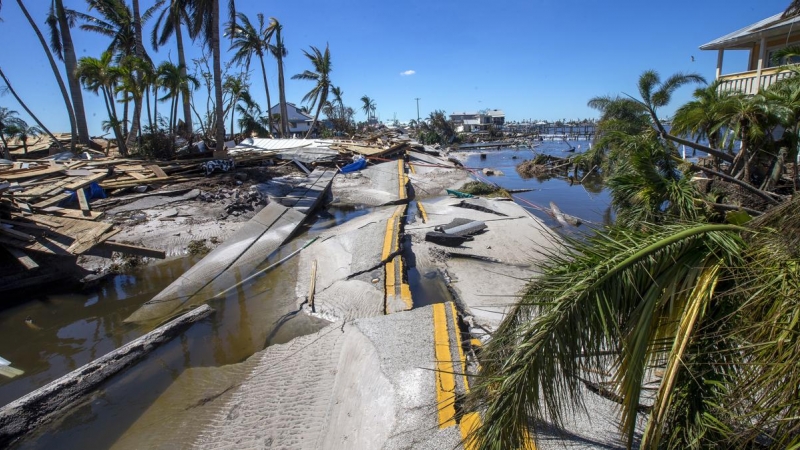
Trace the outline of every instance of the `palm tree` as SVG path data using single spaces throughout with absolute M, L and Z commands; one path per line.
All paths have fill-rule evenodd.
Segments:
M 367 116 L 367 121 L 368 123 L 373 116 L 374 118 L 374 113 L 376 109 L 375 101 L 366 95 L 360 97 L 363 104 L 362 109 Z
M 28 107 L 22 100 L 17 93 L 13 88 L 2 69 L 0 67 L 0 79 L 2 79 L 5 84 L 7 89 L 22 107 L 30 117 L 34 119 L 37 124 L 53 141 L 56 146 L 60 149 L 62 149 L 60 142 L 55 137 L 49 130 Z M 7 148 L 6 151 L 7 154 Z
M 70 98 L 60 72 L 45 39 L 36 23 L 21 0 L 17 0 L 17 4 L 25 16 L 38 38 L 47 57 L 63 98 L 67 111 L 70 122 L 71 130 L 71 149 L 75 152 L 75 146 L 78 141 L 78 134 L 76 118 Z
M 90 57 L 83 57 L 79 62 L 76 74 L 83 85 L 91 92 L 102 95 L 108 114 L 110 127 L 114 132 L 118 147 L 120 152 L 123 156 L 127 156 L 127 148 L 121 128 L 121 123 L 117 115 L 115 94 L 119 73 L 116 68 L 112 63 L 113 55 L 109 52 L 105 50 L 99 59 Z
M 332 103 L 338 111 L 336 115 L 341 119 L 344 115 L 343 92 L 341 88 L 337 86 L 333 86 L 331 89 L 331 94 L 333 95 L 333 99 Z
M 39 127 L 33 126 L 29 126 L 23 119 L 19 119 L 10 126 L 7 126 L 5 130 L 6 136 L 15 137 L 21 142 L 22 142 L 24 153 L 27 157 L 28 148 L 27 143 L 30 138 L 36 138 L 40 136 L 44 133 Z
M 566 247 L 549 255 L 542 274 L 530 283 L 522 300 L 514 307 L 479 355 L 480 372 L 473 383 L 468 405 L 484 411 L 482 424 L 471 438 L 476 449 L 524 448 L 529 435 L 536 439 L 549 423 L 559 426 L 585 403 L 585 385 L 604 385 L 620 402 L 620 431 L 631 449 L 644 390 L 655 384 L 649 406 L 644 408 L 647 420 L 640 448 L 797 448 L 800 442 L 800 404 L 796 400 L 800 377 L 795 359 L 800 357 L 800 322 L 797 317 L 800 271 L 796 263 L 800 238 L 800 219 L 791 212 L 800 206 L 797 198 L 752 221 L 745 226 L 686 223 L 675 225 L 651 225 L 636 231 L 613 226 L 579 239 L 566 238 Z M 615 373 L 603 376 L 611 367 Z
M 181 26 L 190 24 L 190 19 L 188 11 L 191 0 L 169 0 L 167 6 L 163 8 L 156 20 L 151 37 L 151 42 L 154 50 L 166 44 L 170 37 L 175 36 L 178 55 L 178 67 L 182 68 L 181 77 L 187 77 L 187 67 Z M 186 96 L 182 96 L 183 115 L 188 133 L 192 133 L 193 129 L 190 102 L 192 97 Z M 158 0 L 153 8 L 160 8 L 166 4 L 167 0 Z
M 271 54 L 276 58 L 278 69 L 279 94 L 281 123 L 281 133 L 283 137 L 287 137 L 289 132 L 288 109 L 286 102 L 283 59 L 288 55 L 281 33 L 283 26 L 273 16 L 270 20 L 270 24 L 267 30 L 267 40 L 269 43 L 271 35 L 275 35 L 275 44 L 269 46 Z
M 191 6 L 192 25 L 190 33 L 192 37 L 202 36 L 204 44 L 211 50 L 212 56 L 214 92 L 215 103 L 214 108 L 216 151 L 224 150 L 224 137 L 225 137 L 222 106 L 223 98 L 220 44 L 220 17 L 219 0 L 194 0 Z M 229 0 L 229 11 L 232 16 L 231 23 L 235 23 L 235 6 L 233 0 Z
M 173 134 L 177 132 L 177 120 L 178 100 L 181 96 L 186 97 L 191 95 L 191 91 L 197 89 L 201 83 L 193 76 L 186 74 L 184 68 L 165 61 L 160 64 L 157 70 L 158 80 L 158 86 L 164 88 L 167 94 L 158 100 L 161 101 L 171 100 L 169 112 L 169 132 Z
M 297 79 L 314 81 L 315 85 L 303 98 L 303 102 L 310 102 L 310 108 L 314 108 L 315 104 L 318 106 L 312 124 L 305 137 L 309 138 L 317 123 L 320 112 L 327 101 L 329 91 L 331 87 L 330 74 L 332 68 L 329 47 L 326 43 L 326 48 L 324 52 L 311 45 L 311 52 L 303 51 L 304 55 L 308 58 L 312 65 L 313 71 L 307 70 L 302 73 L 294 75 L 291 79 Z
M 271 101 L 264 61 L 264 56 L 269 49 L 268 34 L 265 26 L 263 13 L 257 14 L 258 24 L 258 30 L 254 27 L 245 14 L 239 13 L 237 17 L 239 24 L 230 24 L 227 33 L 232 36 L 231 50 L 236 50 L 231 60 L 235 63 L 240 64 L 244 64 L 246 70 L 249 70 L 250 63 L 253 55 L 258 56 L 261 67 L 263 81 L 265 88 L 267 103 L 267 108 L 270 112 L 269 116 L 269 129 L 272 130 L 271 107 Z
M 5 138 L 7 128 L 12 127 L 21 119 L 15 117 L 18 113 L 5 107 L 0 107 L 0 140 L 2 140 L 3 148 L 3 158 L 8 160 L 12 159 L 11 158 L 7 142 Z
M 683 105 L 677 109 L 673 118 L 671 130 L 672 134 L 694 136 L 698 139 L 707 139 L 711 148 L 718 149 L 721 142 L 721 130 L 725 124 L 725 118 L 731 105 L 731 100 L 737 95 L 727 91 L 723 92 L 719 90 L 720 81 L 716 81 L 706 87 L 696 89 L 693 95 L 694 100 Z
M 96 10 L 102 17 L 95 17 L 83 14 L 78 15 L 88 23 L 81 25 L 81 29 L 98 33 L 112 38 L 107 50 L 113 54 L 119 64 L 124 58 L 134 57 L 152 65 L 149 55 L 145 52 L 142 41 L 141 25 L 143 21 L 148 20 L 155 10 L 151 7 L 143 17 L 139 17 L 139 5 L 138 0 L 133 0 L 133 10 L 122 0 L 87 0 L 89 10 Z M 132 147 L 139 133 L 142 102 L 142 95 L 131 95 L 134 105 L 131 123 L 131 129 L 126 138 L 126 147 Z M 129 85 L 135 91 L 144 91 L 142 69 L 138 68 L 143 64 L 133 65 Z M 125 127 L 127 127 L 128 105 L 126 101 L 124 116 Z M 133 84 L 139 85 L 133 88 Z
M 74 24 L 75 16 L 74 11 L 64 9 L 63 0 L 52 0 L 46 22 L 50 31 L 50 46 L 53 52 L 65 65 L 67 80 L 72 100 L 72 106 L 75 117 L 79 143 L 89 145 L 89 134 L 80 84 L 76 75 L 77 60 L 71 35 L 70 27 Z
M 223 86 L 224 92 L 230 95 L 230 102 L 224 107 L 223 115 L 226 116 L 230 112 L 231 120 L 231 136 L 235 136 L 234 123 L 235 112 L 237 111 L 236 106 L 241 98 L 246 95 L 249 99 L 249 85 L 246 81 L 243 76 L 226 76 Z M 268 125 L 272 123 L 268 119 Z

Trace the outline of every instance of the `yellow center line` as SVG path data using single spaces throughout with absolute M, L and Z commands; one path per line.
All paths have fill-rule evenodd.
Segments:
M 416 174 L 416 172 L 415 168 L 413 164 L 409 163 L 409 168 L 412 174 Z
M 405 199 L 407 194 L 406 191 L 406 177 L 404 171 L 404 163 L 402 159 L 398 159 L 398 173 L 399 193 L 400 199 Z
M 457 324 L 457 312 L 454 303 L 450 302 L 450 304 L 452 315 L 452 323 L 456 341 L 456 345 L 458 350 L 459 359 L 461 364 L 461 369 L 464 380 L 463 379 L 465 390 L 468 394 L 469 390 L 469 386 L 468 381 L 466 374 L 466 365 L 465 356 L 463 352 L 461 338 L 460 333 L 460 329 Z
M 417 201 L 417 205 L 422 217 L 423 223 L 428 223 L 428 218 L 427 213 L 422 203 L 423 202 Z
M 442 303 L 433 305 L 434 339 L 434 346 L 436 362 L 436 391 L 438 410 L 439 428 L 445 428 L 455 425 L 455 379 L 453 373 L 453 365 L 450 350 L 446 311 Z

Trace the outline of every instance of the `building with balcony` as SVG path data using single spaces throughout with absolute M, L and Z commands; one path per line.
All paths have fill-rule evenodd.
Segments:
M 788 46 L 800 45 L 800 16 L 784 17 L 782 12 L 771 17 L 767 18 L 701 46 L 701 50 L 718 50 L 716 74 L 716 79 L 721 81 L 720 90 L 725 91 L 737 91 L 752 95 L 782 79 L 792 75 L 789 71 L 780 69 L 782 64 L 800 62 L 800 59 L 789 61 L 776 61 L 772 58 L 775 52 Z M 725 51 L 749 51 L 748 64 L 745 71 L 723 73 L 723 64 Z
M 457 132 L 488 132 L 491 126 L 493 126 L 498 129 L 502 128 L 505 122 L 505 116 L 502 110 L 493 109 L 495 110 L 487 110 L 476 112 L 455 112 L 449 115 Z

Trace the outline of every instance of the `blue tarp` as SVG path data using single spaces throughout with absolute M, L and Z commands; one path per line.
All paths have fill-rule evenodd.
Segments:
M 367 159 L 361 159 L 357 161 L 347 165 L 341 168 L 340 171 L 342 173 L 347 173 L 359 171 L 365 168 L 367 164 Z
M 84 188 L 87 200 L 96 199 L 101 199 L 106 198 L 106 194 L 99 184 L 93 181 L 90 185 Z M 58 206 L 67 206 L 77 201 L 77 194 L 72 191 L 65 191 L 71 193 L 70 197 L 60 202 Z

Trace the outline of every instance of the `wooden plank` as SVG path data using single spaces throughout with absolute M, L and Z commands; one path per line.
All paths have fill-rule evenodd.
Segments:
M 0 219 L 0 223 L 9 224 L 21 228 L 25 228 L 40 231 L 50 231 L 50 228 L 41 226 L 34 223 L 31 223 L 20 220 L 13 220 L 15 221 L 10 220 Z
M 82 188 L 77 190 L 76 192 L 80 207 L 81 210 L 84 214 L 85 217 L 86 213 L 91 211 L 90 205 L 88 200 L 86 196 L 86 189 Z
M 45 225 L 51 228 L 60 228 L 63 226 L 62 224 L 48 219 L 47 216 L 37 215 L 25 215 L 17 214 L 12 217 L 18 217 L 26 219 L 36 223 L 41 223 L 39 224 Z
M 161 250 L 144 247 L 113 241 L 106 241 L 101 244 L 101 248 L 107 249 L 111 251 L 138 256 L 155 258 L 158 259 L 165 259 L 166 257 L 165 251 Z
M 155 174 L 157 178 L 166 178 L 167 174 L 157 165 L 149 165 L 145 167 L 150 170 Z
M 32 204 L 33 208 L 42 209 L 54 206 L 62 201 L 67 199 L 71 197 L 71 193 L 63 193 L 54 196 L 50 198 L 37 203 L 33 205 Z
M 6 247 L 6 250 L 23 266 L 28 270 L 32 270 L 38 268 L 39 266 L 33 259 L 22 250 L 17 248 L 11 247 Z
M 100 222 L 102 223 L 94 223 L 96 227 L 88 230 L 84 233 L 82 233 L 76 237 L 75 241 L 66 250 L 71 253 L 78 255 L 83 254 L 100 241 L 100 237 L 104 235 L 107 231 L 114 226 L 111 224 L 107 224 Z
M 35 237 L 29 234 L 25 233 L 9 228 L 4 227 L 0 227 L 0 234 L 4 234 L 21 240 L 31 242 L 35 240 Z
M 136 179 L 137 180 L 143 180 L 149 178 L 151 178 L 151 175 L 146 175 L 136 172 L 127 172 L 127 176 L 128 175 Z
M 9 181 L 20 180 L 31 178 L 43 175 L 48 175 L 52 174 L 61 173 L 65 170 L 63 166 L 58 165 L 46 168 L 41 170 L 29 170 L 19 171 L 19 173 L 3 173 L 2 178 Z
M 103 179 L 107 176 L 107 172 L 96 174 L 87 177 L 83 177 L 75 181 L 64 186 L 64 189 L 75 191 L 90 185 L 91 183 L 96 182 Z
M 43 211 L 54 216 L 74 219 L 78 219 L 91 221 L 95 221 L 104 216 L 104 212 L 92 211 L 84 212 L 80 210 L 54 207 L 43 209 Z

